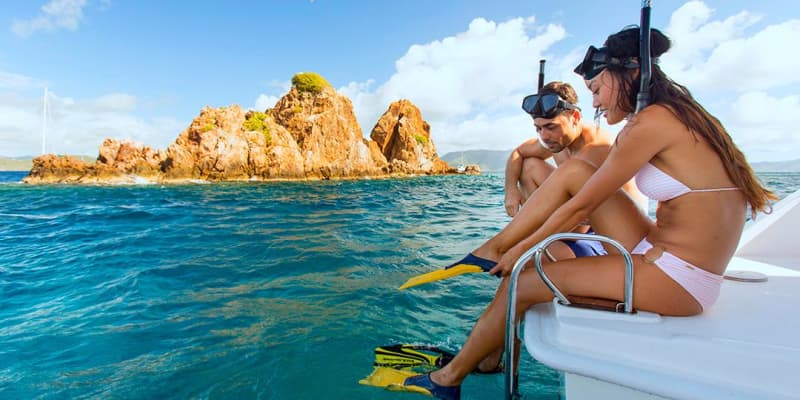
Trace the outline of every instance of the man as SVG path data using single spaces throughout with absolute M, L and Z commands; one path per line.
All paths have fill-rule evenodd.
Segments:
M 584 161 L 596 169 L 601 165 L 609 153 L 612 139 L 609 133 L 595 126 L 583 123 L 581 111 L 577 106 L 578 98 L 574 88 L 567 83 L 555 81 L 544 86 L 538 94 L 527 96 L 523 102 L 523 109 L 531 115 L 538 137 L 529 139 L 513 150 L 506 164 L 505 177 L 505 207 L 508 215 L 514 217 L 527 200 L 557 167 L 569 160 Z M 549 250 L 557 258 L 605 254 L 599 242 L 590 242 L 580 240 L 554 244 Z M 637 189 L 629 181 L 624 189 L 641 208 L 642 198 Z M 590 231 L 589 225 L 580 225 L 573 232 L 585 233 Z M 547 161 L 552 157 L 555 166 Z

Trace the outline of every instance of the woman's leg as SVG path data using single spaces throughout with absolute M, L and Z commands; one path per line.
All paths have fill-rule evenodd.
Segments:
M 582 160 L 573 159 L 566 162 L 555 170 L 529 198 L 516 216 L 496 235 L 472 252 L 476 256 L 495 261 L 499 259 L 506 251 L 537 230 L 555 210 L 575 195 L 597 169 Z M 636 206 L 624 191 L 620 190 L 600 206 L 589 218 L 595 231 L 603 235 L 611 236 L 630 250 L 646 235 L 650 226 L 649 220 Z
M 622 301 L 625 275 L 623 257 L 618 255 L 588 257 L 562 261 L 545 266 L 546 272 L 560 290 L 567 295 L 604 298 Z M 508 280 L 504 279 L 495 297 L 479 319 L 461 350 L 452 361 L 443 368 L 431 374 L 431 379 L 438 384 L 445 386 L 456 386 L 485 358 L 504 344 Z M 634 259 L 634 307 L 640 310 L 655 312 L 665 315 L 684 316 L 697 314 L 702 311 L 696 301 L 679 285 L 653 264 L 646 263 L 639 254 Z M 521 273 L 518 288 L 517 319 L 532 305 L 552 300 L 553 295 L 534 270 L 530 269 Z
M 503 252 L 534 232 L 558 207 L 572 197 L 595 172 L 596 168 L 585 162 L 578 160 L 570 160 L 557 169 L 526 204 L 517 216 L 497 235 L 473 252 L 477 256 L 497 261 Z M 614 238 L 630 251 L 650 230 L 652 223 L 640 210 L 624 191 L 620 190 L 594 211 L 590 217 L 593 227 L 598 234 Z M 547 249 L 559 260 L 573 259 L 575 254 L 562 242 L 555 242 Z M 500 345 L 495 351 L 489 354 L 479 364 L 480 370 L 489 370 L 498 365 L 504 346 Z M 607 246 L 606 250 L 611 254 L 618 254 L 615 248 Z
M 649 231 L 652 225 L 652 221 L 640 211 L 626 193 L 620 190 L 594 211 L 591 217 L 593 228 L 601 235 L 610 237 L 621 243 L 628 251 L 632 250 Z M 489 370 L 492 365 L 498 365 L 505 347 L 502 345 L 480 362 L 479 366 L 480 370 Z M 557 259 L 562 261 L 575 258 L 568 248 L 564 251 L 561 247 L 568 247 L 561 242 L 555 242 L 547 248 Z M 608 246 L 607 251 L 611 254 L 618 254 L 615 248 Z M 529 261 L 528 268 L 533 269 L 533 263 Z M 504 289 L 501 285 L 497 293 Z M 544 259 L 545 266 L 549 263 Z M 556 263 L 561 266 L 565 263 Z M 590 298 L 599 296 L 586 296 Z
M 523 239 L 536 231 L 556 209 L 570 199 L 597 169 L 582 160 L 569 160 L 562 165 L 555 169 L 549 176 L 527 200 L 522 208 L 503 230 L 486 242 L 473 252 L 474 255 L 494 261 L 499 260 L 503 253 Z

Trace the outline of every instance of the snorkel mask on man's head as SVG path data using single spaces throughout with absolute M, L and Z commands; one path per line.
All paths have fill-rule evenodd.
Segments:
M 639 68 L 638 58 L 634 57 L 614 57 L 610 55 L 607 47 L 596 48 L 595 46 L 590 46 L 587 51 L 583 61 L 573 71 L 587 80 L 591 80 L 609 66 L 615 66 L 627 69 L 634 69 Z
M 563 99 L 557 93 L 548 93 L 544 94 L 535 94 L 527 96 L 523 99 L 522 106 L 523 110 L 534 118 L 541 118 L 552 119 L 560 113 L 566 110 L 581 110 L 578 106 L 572 104 Z

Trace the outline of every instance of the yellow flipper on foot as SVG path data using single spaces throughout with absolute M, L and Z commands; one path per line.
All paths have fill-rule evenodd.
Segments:
M 382 387 L 390 391 L 397 391 L 418 393 L 430 396 L 435 396 L 433 392 L 427 388 L 411 384 L 406 384 L 407 378 L 414 377 L 417 381 L 421 377 L 428 377 L 419 373 L 408 371 L 398 370 L 386 367 L 375 367 L 372 373 L 365 378 L 359 381 L 359 384 L 371 386 Z
M 367 377 L 358 382 L 363 385 L 382 387 L 391 391 L 399 391 L 419 393 L 445 400 L 460 400 L 460 386 L 447 387 L 439 385 L 432 381 L 429 374 L 419 374 L 414 372 L 398 370 L 386 367 L 375 367 L 372 373 Z
M 408 369 L 416 367 L 437 368 L 441 368 L 452 360 L 456 355 L 451 352 L 431 345 L 417 344 L 393 344 L 391 345 L 379 346 L 374 349 L 375 358 L 373 364 L 375 366 L 389 367 L 395 369 Z
M 399 290 L 431 282 L 445 279 L 466 273 L 481 272 L 487 272 L 496 266 L 496 262 L 491 260 L 476 256 L 470 253 L 467 256 L 455 263 L 448 266 L 443 269 L 434 271 L 413 277 L 400 286 Z
M 484 269 L 479 266 L 471 264 L 457 264 L 449 268 L 437 270 L 415 276 L 411 278 L 398 288 L 399 290 L 403 290 L 407 288 L 416 286 L 436 281 L 450 278 L 456 276 L 468 273 L 473 273 L 484 272 Z

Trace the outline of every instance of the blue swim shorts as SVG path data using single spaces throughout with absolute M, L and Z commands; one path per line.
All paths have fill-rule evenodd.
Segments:
M 603 255 L 607 255 L 607 253 L 601 242 L 581 239 L 582 240 L 562 240 L 573 252 L 578 257 L 594 256 Z M 587 234 L 594 234 L 594 230 L 589 230 Z

